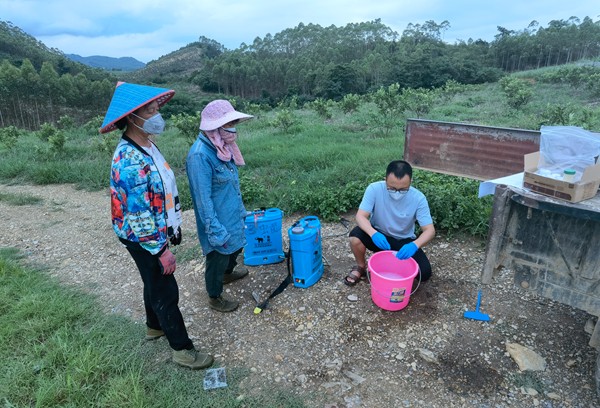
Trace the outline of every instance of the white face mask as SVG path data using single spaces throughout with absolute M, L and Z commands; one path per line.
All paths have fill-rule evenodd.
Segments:
M 388 190 L 388 192 L 390 196 L 393 200 L 399 200 L 406 196 L 406 195 L 408 191 L 392 191 Z
M 140 127 L 134 124 L 134 125 L 148 134 L 157 135 L 161 134 L 164 130 L 165 126 L 165 122 L 160 113 L 157 113 L 151 117 L 147 119 L 142 118 L 137 115 L 133 114 L 135 116 L 145 121 L 144 122 L 143 127 Z

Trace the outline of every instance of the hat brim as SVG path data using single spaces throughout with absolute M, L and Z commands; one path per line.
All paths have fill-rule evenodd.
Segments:
M 156 101 L 160 107 L 167 103 L 174 95 L 176 91 L 168 89 L 120 82 L 117 86 L 113 95 L 103 122 L 100 129 L 100 133 L 107 133 L 116 130 L 116 123 L 123 118 L 135 111 L 151 102 Z
M 226 114 L 218 119 L 212 120 L 201 120 L 200 126 L 200 130 L 207 131 L 214 130 L 219 128 L 228 123 L 236 120 L 240 122 L 250 119 L 254 117 L 253 115 L 246 114 L 236 111 L 231 111 Z

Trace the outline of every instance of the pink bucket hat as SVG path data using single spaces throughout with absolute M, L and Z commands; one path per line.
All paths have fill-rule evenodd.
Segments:
M 206 105 L 201 114 L 200 130 L 206 131 L 215 130 L 228 123 L 235 120 L 241 121 L 253 118 L 253 116 L 236 111 L 228 100 L 215 100 Z

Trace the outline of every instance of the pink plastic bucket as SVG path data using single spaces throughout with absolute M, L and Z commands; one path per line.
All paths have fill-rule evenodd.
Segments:
M 411 293 L 414 278 L 418 274 L 419 270 L 417 262 L 411 258 L 404 260 L 397 259 L 395 255 L 397 251 L 381 251 L 372 255 L 368 261 L 368 269 L 370 273 L 371 293 L 373 302 L 382 309 L 392 311 L 397 311 L 402 309 L 407 306 Z

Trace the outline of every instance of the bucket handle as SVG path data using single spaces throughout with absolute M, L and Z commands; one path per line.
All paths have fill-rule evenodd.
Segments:
M 421 281 L 421 271 L 419 266 L 418 271 L 418 282 L 417 287 L 410 293 L 410 297 L 411 296 L 416 292 L 420 285 Z M 385 298 L 390 299 L 392 298 L 392 296 L 388 296 L 381 293 L 376 289 L 374 289 L 377 294 Z M 367 275 L 366 273 L 370 286 L 372 287 L 371 281 L 370 278 L 370 271 L 367 270 Z

